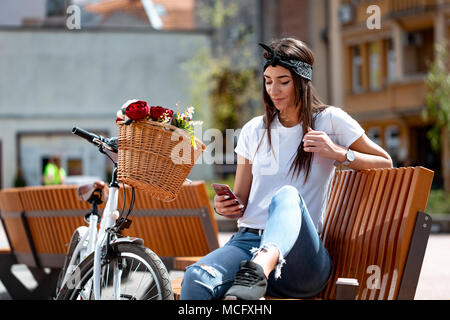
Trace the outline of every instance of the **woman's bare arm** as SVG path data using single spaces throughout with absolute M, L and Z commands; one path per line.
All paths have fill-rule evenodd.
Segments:
M 350 163 L 348 167 L 357 170 L 373 168 L 392 168 L 392 160 L 388 153 L 382 148 L 372 141 L 364 134 L 349 146 L 350 149 L 354 151 L 355 156 L 355 160 Z M 346 161 L 346 154 L 348 149 L 333 142 L 325 132 L 311 130 L 304 136 L 304 150 L 308 152 L 314 152 L 319 154 L 322 156 L 342 162 Z
M 366 134 L 364 134 L 359 138 L 351 145 L 350 144 L 350 149 L 354 151 L 355 156 L 355 160 L 350 163 L 348 167 L 352 169 L 359 170 L 373 168 L 392 168 L 393 166 L 392 160 L 389 154 L 382 148 L 367 137 Z M 341 151 L 341 156 L 338 161 L 342 162 L 346 160 L 345 155 L 348 149 L 344 148 Z
M 246 206 L 247 204 L 253 177 L 252 174 L 252 165 L 249 160 L 239 155 L 238 156 L 238 161 L 235 180 L 234 187 L 233 191 L 240 202 Z
M 248 201 L 249 194 L 252 181 L 252 166 L 249 160 L 248 160 L 243 157 L 238 155 L 238 161 L 235 180 L 233 192 L 236 196 L 239 202 L 240 203 L 236 203 L 234 199 L 228 199 L 223 196 L 215 195 L 214 199 L 214 203 L 216 211 L 220 214 L 231 219 L 235 219 L 242 216 Z

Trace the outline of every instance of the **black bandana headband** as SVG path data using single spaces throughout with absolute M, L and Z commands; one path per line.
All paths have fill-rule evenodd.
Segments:
M 299 60 L 287 59 L 276 54 L 274 50 L 270 47 L 262 43 L 259 43 L 260 46 L 270 53 L 272 57 L 269 59 L 265 59 L 264 70 L 270 65 L 273 66 L 279 65 L 289 69 L 293 71 L 303 78 L 312 81 L 312 66 L 309 64 Z

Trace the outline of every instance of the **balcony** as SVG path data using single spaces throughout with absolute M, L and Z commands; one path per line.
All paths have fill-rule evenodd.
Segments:
M 425 87 L 424 76 L 405 77 L 403 80 L 391 83 L 380 90 L 376 91 L 367 91 L 359 94 L 351 93 L 346 95 L 344 104 L 347 111 L 353 114 L 358 114 L 364 117 L 364 114 L 371 117 L 385 117 L 395 114 L 397 115 L 402 114 L 406 116 L 416 114 L 425 104 L 425 97 L 426 91 Z
M 403 16 L 412 15 L 421 13 L 436 9 L 437 6 L 441 6 L 450 4 L 450 0 L 444 0 L 438 1 L 440 0 L 391 0 L 389 2 L 390 6 L 389 10 L 391 17 L 395 18 Z

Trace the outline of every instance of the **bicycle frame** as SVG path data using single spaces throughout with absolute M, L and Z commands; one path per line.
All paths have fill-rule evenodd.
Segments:
M 91 214 L 88 221 L 89 227 L 80 227 L 77 229 L 81 235 L 81 239 L 75 249 L 70 261 L 61 287 L 69 280 L 74 270 L 78 266 L 74 263 L 80 254 L 80 262 L 94 252 L 94 264 L 93 285 L 94 299 L 100 299 L 100 286 L 102 249 L 108 238 L 108 230 L 114 226 L 119 216 L 119 212 L 117 210 L 119 186 L 117 182 L 117 163 L 114 161 L 114 166 L 113 177 L 110 186 L 109 196 L 102 215 L 99 229 L 97 229 L 98 221 L 98 216 L 95 214 Z M 117 295 L 119 290 L 114 290 L 116 299 L 118 299 Z M 116 277 L 120 275 L 115 272 L 114 277 Z

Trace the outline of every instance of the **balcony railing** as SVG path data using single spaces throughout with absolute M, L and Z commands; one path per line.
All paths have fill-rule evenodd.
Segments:
M 390 9 L 391 15 L 395 16 L 409 14 L 414 14 L 423 12 L 434 9 L 441 4 L 450 3 L 450 0 L 440 0 L 442 1 L 436 0 L 389 0 L 390 5 Z

